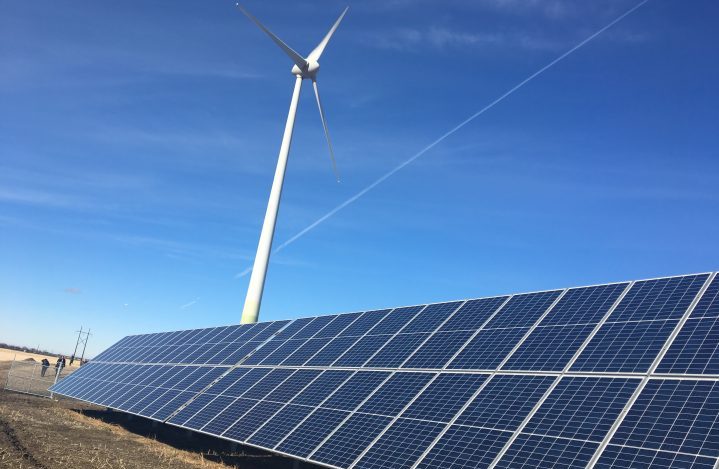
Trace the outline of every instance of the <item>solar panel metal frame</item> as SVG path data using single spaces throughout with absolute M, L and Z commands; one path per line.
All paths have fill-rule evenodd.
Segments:
M 411 467 L 417 467 L 455 423 L 457 419 L 495 376 L 516 374 L 521 375 L 553 376 L 556 378 L 504 445 L 493 461 L 490 467 L 495 467 L 520 435 L 531 419 L 559 384 L 563 377 L 594 377 L 599 376 L 640 378 L 640 382 L 589 461 L 588 467 L 593 466 L 599 459 L 608 445 L 622 447 L 610 442 L 625 417 L 647 384 L 653 379 L 693 379 L 719 381 L 718 374 L 657 373 L 658 366 L 692 314 L 698 303 L 704 299 L 704 295 L 708 288 L 719 283 L 718 273 L 706 273 L 628 282 L 619 282 L 590 286 L 595 287 L 624 284 L 626 285 L 609 309 L 596 324 L 566 365 L 561 371 L 553 371 L 511 370 L 503 368 L 527 340 L 534 330 L 541 326 L 543 321 L 568 292 L 582 287 L 559 290 L 548 290 L 536 293 L 560 292 L 549 307 L 531 323 L 523 336 L 503 358 L 500 364 L 492 370 L 474 370 L 451 369 L 447 367 L 465 348 L 504 308 L 516 295 L 495 298 L 506 298 L 481 324 L 445 364 L 442 368 L 410 368 L 402 369 L 402 365 L 410 360 L 424 344 L 440 331 L 445 324 L 470 300 L 455 302 L 458 306 L 430 331 L 421 343 L 397 367 L 385 368 L 314 366 L 303 366 L 328 345 L 333 338 L 341 337 L 341 333 L 360 320 L 363 314 L 387 311 L 382 317 L 383 320 L 393 312 L 404 308 L 353 313 L 356 317 L 347 323 L 332 336 L 327 336 L 327 342 L 304 361 L 302 365 L 272 366 L 268 368 L 295 370 L 307 369 L 319 370 L 318 374 L 308 381 L 297 395 L 310 387 L 326 370 L 345 370 L 351 373 L 342 383 L 347 383 L 353 375 L 360 372 L 383 371 L 391 371 L 382 382 L 378 385 L 351 411 L 344 417 L 306 457 L 300 457 L 275 449 L 312 414 L 311 412 L 299 423 L 278 443 L 272 449 L 246 441 L 237 440 L 219 435 L 220 438 L 239 442 L 324 466 L 337 468 L 354 467 L 372 448 L 393 425 L 401 419 L 406 420 L 402 415 L 435 380 L 445 373 L 479 373 L 487 376 L 471 397 L 443 427 Z M 571 368 L 597 333 L 608 321 L 612 314 L 638 282 L 648 282 L 656 280 L 681 278 L 706 275 L 703 283 L 679 319 L 659 352 L 655 356 L 647 372 L 612 372 L 572 371 Z M 435 373 L 413 396 L 351 464 L 346 466 L 337 466 L 324 462 L 313 460 L 312 456 L 355 414 L 364 414 L 358 410 L 392 377 L 400 373 L 418 373 Z M 115 357 L 109 353 L 116 347 L 127 349 L 135 347 L 161 347 L 171 343 L 177 346 L 201 343 L 202 339 L 225 337 L 229 337 L 231 326 L 185 331 L 178 331 L 155 334 L 146 334 L 125 337 L 97 357 Z M 243 368 L 243 362 L 270 340 L 281 335 L 282 331 L 290 327 L 296 321 L 287 321 L 284 325 L 263 339 L 260 344 L 235 364 L 227 365 L 204 365 L 211 368 L 225 368 L 227 370 L 169 415 L 164 421 L 175 426 L 184 427 L 168 421 L 174 416 L 234 369 Z M 430 305 L 418 305 L 414 315 L 400 328 L 390 335 L 381 347 L 376 350 L 362 365 L 368 364 L 391 340 L 399 334 Z M 245 440 L 250 439 L 285 408 L 291 405 L 291 400 L 284 403 L 264 422 L 257 427 Z M 317 322 L 326 321 L 321 327 L 306 338 L 307 341 L 344 315 L 337 315 Z M 266 392 L 259 403 L 296 373 L 294 371 Z M 310 324 L 323 315 L 310 318 L 302 318 L 306 322 L 303 327 L 284 340 L 294 337 Z M 338 386 L 314 408 L 320 409 L 323 402 L 327 402 L 341 386 Z M 250 338 L 262 336 L 262 332 L 271 326 L 266 325 Z M 357 338 L 356 343 L 371 332 L 370 328 Z M 90 365 L 106 363 L 118 365 L 123 362 L 105 362 L 101 360 Z M 696 316 L 695 321 L 713 316 Z M 262 367 L 259 365 L 248 365 L 247 368 Z M 171 370 L 178 364 L 169 364 Z M 709 299 L 709 306 L 716 299 Z M 247 331 L 237 338 L 248 335 Z M 158 363 L 153 365 L 162 366 L 167 364 Z M 181 366 L 198 365 L 190 363 Z M 440 306 L 446 303 L 433 303 Z M 141 354 L 140 357 L 153 355 Z M 219 436 L 212 433 L 206 433 L 213 436 Z M 192 417 L 199 414 L 200 409 Z M 138 364 L 137 362 L 124 362 Z

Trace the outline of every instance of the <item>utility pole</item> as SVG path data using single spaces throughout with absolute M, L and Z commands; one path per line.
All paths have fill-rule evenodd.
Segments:
M 84 362 L 84 356 L 87 343 L 87 339 L 88 340 L 90 335 L 90 330 L 88 327 L 88 331 L 87 331 L 85 340 L 83 344 L 83 349 L 82 354 L 80 360 L 80 364 L 81 366 Z
M 82 350 L 82 354 L 80 360 L 80 364 L 83 363 L 86 346 L 90 335 L 90 329 L 83 331 L 82 325 L 81 328 L 78 332 L 78 336 L 75 348 L 72 357 L 77 359 L 77 351 L 80 344 L 82 343 L 83 347 Z

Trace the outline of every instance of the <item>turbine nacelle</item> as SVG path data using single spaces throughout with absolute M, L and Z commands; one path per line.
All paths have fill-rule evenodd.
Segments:
M 315 79 L 315 78 L 320 66 L 316 60 L 307 60 L 305 66 L 301 69 L 296 63 L 292 68 L 291 73 L 304 79 L 308 78 L 311 79 Z
M 236 7 L 263 31 L 294 63 L 291 73 L 299 78 L 312 80 L 313 87 L 322 123 L 329 149 L 333 171 L 338 182 L 339 182 L 339 175 L 337 171 L 333 149 L 318 89 L 316 78 L 320 66 L 318 61 L 329 41 L 347 12 L 349 7 L 346 7 L 325 36 L 315 48 L 308 54 L 306 58 L 300 55 L 266 27 L 256 18 L 237 2 Z

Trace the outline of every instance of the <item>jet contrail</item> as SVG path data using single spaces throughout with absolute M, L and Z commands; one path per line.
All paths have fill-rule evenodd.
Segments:
M 415 154 L 327 213 L 305 228 L 275 248 L 273 254 L 279 252 L 358 199 L 396 173 L 422 156 L 437 145 L 498 104 L 531 81 L 612 27 L 650 0 L 643 0 L 580 42 L 527 77 L 481 109 L 470 116 L 445 133 Z M 241 278 L 253 271 L 251 266 L 234 276 L 236 278 Z

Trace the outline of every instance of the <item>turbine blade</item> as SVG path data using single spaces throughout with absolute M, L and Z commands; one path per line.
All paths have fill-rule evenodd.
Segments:
M 241 5 L 238 2 L 236 5 L 239 10 L 252 21 L 276 43 L 292 60 L 301 70 L 307 65 L 307 61 L 267 28 Z
M 308 60 L 318 61 L 330 39 L 338 27 L 349 8 L 349 6 L 347 6 L 333 25 L 329 31 L 319 44 L 315 48 L 308 56 Z
M 327 125 L 323 108 L 320 97 L 316 80 L 313 79 L 312 81 L 318 107 L 322 123 L 327 141 L 331 159 L 333 171 L 338 182 L 340 182 L 340 179 L 336 164 L 334 153 Z

